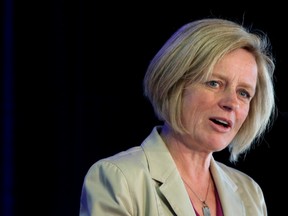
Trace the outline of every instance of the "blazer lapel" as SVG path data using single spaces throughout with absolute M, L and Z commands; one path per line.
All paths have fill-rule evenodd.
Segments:
M 187 215 L 196 216 L 192 205 L 190 201 L 189 197 L 182 180 L 178 173 L 176 169 L 174 169 L 159 188 L 163 195 L 167 200 L 174 211 L 177 215 L 181 215 L 185 216 Z
M 187 192 L 174 162 L 165 144 L 158 133 L 155 127 L 151 135 L 143 142 L 142 147 L 146 155 L 149 166 L 151 177 L 155 180 L 160 183 L 159 190 L 165 198 L 162 202 L 167 203 L 167 200 L 176 215 L 183 216 L 189 215 L 196 216 L 195 214 Z
M 244 206 L 240 196 L 237 191 L 238 191 L 238 187 L 237 186 L 225 173 L 222 169 L 216 162 L 212 157 L 210 169 L 213 177 L 214 182 L 216 186 L 220 199 L 224 215 L 235 215 L 240 216 L 245 215 Z
M 159 190 L 165 198 L 163 202 L 171 206 L 176 215 L 182 216 L 187 215 L 196 216 L 188 195 L 180 175 L 172 158 L 165 144 L 157 131 L 158 127 L 155 127 L 151 133 L 142 144 L 142 147 L 146 155 L 151 177 L 160 184 Z M 212 157 L 210 169 L 219 195 L 224 215 L 234 215 L 241 216 L 245 215 L 244 206 L 239 194 L 237 185 L 231 180 Z

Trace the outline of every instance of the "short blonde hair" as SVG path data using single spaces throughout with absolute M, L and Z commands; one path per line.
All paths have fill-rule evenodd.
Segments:
M 236 49 L 241 48 L 245 49 L 254 55 L 258 68 L 258 75 L 256 87 L 256 92 L 250 103 L 250 108 L 248 116 L 237 134 L 229 145 L 230 157 L 230 162 L 236 162 L 240 153 L 247 151 L 251 146 L 252 143 L 262 137 L 263 133 L 271 124 L 275 116 L 275 105 L 273 80 L 273 76 L 275 67 L 274 60 L 271 53 L 271 48 L 267 35 L 260 31 L 251 32 L 253 31 L 233 21 L 215 18 L 208 18 L 188 23 L 183 26 L 171 36 L 151 61 L 147 69 L 144 79 L 144 94 L 150 101 L 157 117 L 171 126 L 175 132 L 182 133 L 186 133 L 186 130 L 181 120 L 182 104 L 182 98 L 183 92 L 186 86 L 207 79 L 212 72 L 215 64 L 226 54 Z

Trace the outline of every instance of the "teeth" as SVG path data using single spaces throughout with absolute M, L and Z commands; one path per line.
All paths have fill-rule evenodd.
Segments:
M 222 120 L 216 119 L 217 121 L 223 124 L 228 125 L 228 123 L 227 122 Z

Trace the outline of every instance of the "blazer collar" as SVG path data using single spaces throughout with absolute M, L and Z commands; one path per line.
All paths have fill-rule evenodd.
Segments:
M 151 133 L 144 141 L 141 145 L 146 155 L 151 177 L 155 180 L 161 183 L 159 188 L 163 195 L 167 200 L 177 215 L 189 215 L 196 216 L 190 201 L 189 196 L 186 190 L 180 175 L 169 151 L 158 132 L 161 128 L 161 126 L 155 126 Z M 212 158 L 210 168 L 221 202 L 224 215 L 234 215 L 236 211 L 238 215 L 244 215 L 244 208 L 240 197 L 237 191 L 238 187 L 224 171 L 221 167 L 219 163 L 215 161 L 213 157 Z
M 214 160 L 213 156 L 210 165 L 210 170 L 220 198 L 222 207 L 225 216 L 226 215 L 235 215 L 236 212 L 238 216 L 245 215 L 244 205 L 241 199 L 241 195 L 239 193 L 238 187 L 235 183 L 227 174 L 223 169 L 221 166 L 227 166 Z
M 192 206 L 187 192 L 174 162 L 165 144 L 157 131 L 160 127 L 159 126 L 154 128 L 152 132 L 142 144 L 142 147 L 146 155 L 151 176 L 154 180 L 160 182 L 160 186 L 159 189 L 163 195 L 165 197 L 176 214 L 177 215 L 188 215 L 195 216 L 194 211 Z

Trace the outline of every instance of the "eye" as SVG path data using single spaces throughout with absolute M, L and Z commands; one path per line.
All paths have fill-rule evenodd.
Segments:
M 218 81 L 212 80 L 207 82 L 206 81 L 206 85 L 210 86 L 211 87 L 216 88 L 220 86 L 220 83 Z
M 249 99 L 251 98 L 251 95 L 249 94 L 250 93 L 245 90 L 242 90 L 238 93 L 243 97 Z

